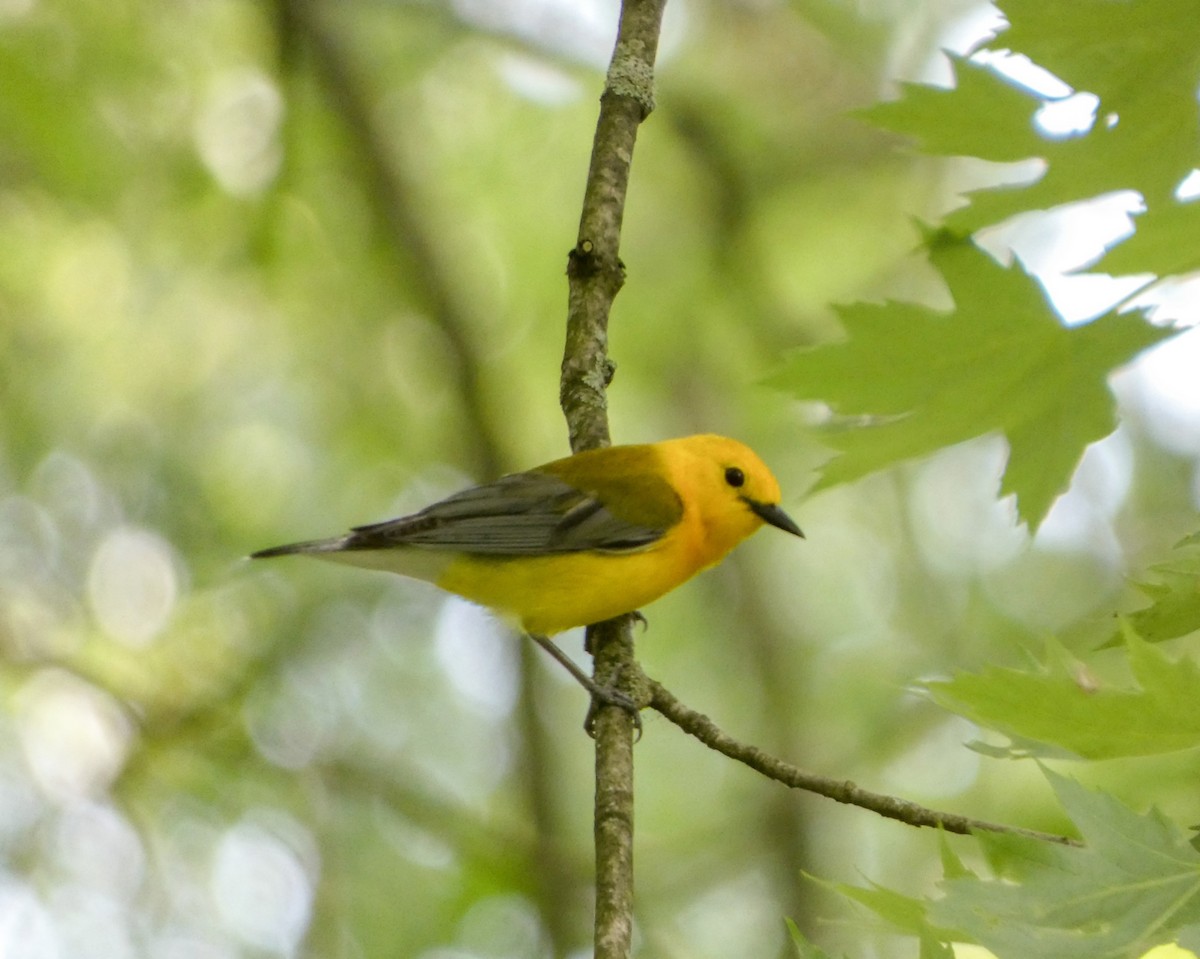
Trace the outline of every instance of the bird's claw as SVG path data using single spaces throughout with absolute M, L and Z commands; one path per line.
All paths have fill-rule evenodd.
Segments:
M 577 665 L 547 637 L 539 634 L 529 633 L 530 638 L 544 649 L 568 671 L 592 696 L 584 724 L 585 731 L 594 738 L 597 714 L 605 706 L 615 706 L 630 713 L 639 741 L 642 733 L 642 723 L 639 713 L 639 705 L 636 699 L 616 686 L 623 667 L 619 667 L 608 684 L 600 685 Z M 634 675 L 638 682 L 634 686 L 639 692 L 645 684 L 645 677 L 634 663 L 636 671 Z M 648 695 L 643 698 L 642 705 L 649 705 L 650 699 Z
M 643 733 L 643 725 L 638 704 L 631 696 L 612 685 L 602 686 L 593 684 L 590 690 L 591 698 L 584 722 L 584 729 L 590 737 L 595 738 L 597 721 L 599 712 L 604 706 L 612 706 L 622 709 L 630 715 L 636 733 L 634 742 L 640 741 Z

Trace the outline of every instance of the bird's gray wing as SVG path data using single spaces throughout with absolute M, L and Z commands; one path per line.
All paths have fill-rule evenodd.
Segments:
M 416 546 L 489 555 L 537 555 L 585 551 L 633 551 L 645 548 L 661 538 L 667 530 L 622 519 L 609 510 L 596 495 L 581 490 L 548 473 L 533 471 L 508 475 L 492 483 L 464 490 L 409 516 L 352 529 L 339 548 L 350 550 L 378 550 L 404 546 Z

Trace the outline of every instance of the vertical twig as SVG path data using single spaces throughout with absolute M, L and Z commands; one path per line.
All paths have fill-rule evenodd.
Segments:
M 569 292 L 568 321 L 559 395 L 574 452 L 610 444 L 605 392 L 615 368 L 607 353 L 607 327 L 612 302 L 625 281 L 619 245 L 630 166 L 639 123 L 653 110 L 653 71 L 665 0 L 624 0 L 616 44 L 603 91 L 586 186 L 578 238 L 568 263 Z M 619 709 L 602 707 L 596 721 L 595 810 L 596 882 L 595 959 L 625 959 L 630 953 L 633 921 L 633 725 L 630 715 Z M 587 644 L 594 657 L 594 675 L 599 685 L 618 686 L 637 675 L 629 622 L 620 620 L 589 627 Z

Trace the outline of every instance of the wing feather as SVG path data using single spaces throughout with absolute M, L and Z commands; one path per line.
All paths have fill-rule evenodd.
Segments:
M 507 476 L 491 483 L 467 489 L 410 516 L 353 529 L 340 546 L 347 550 L 379 550 L 407 545 L 487 555 L 539 555 L 585 551 L 623 552 L 644 549 L 663 537 L 671 523 L 647 523 L 641 516 L 636 520 L 621 518 L 603 502 L 602 493 L 585 491 L 553 474 L 536 470 Z

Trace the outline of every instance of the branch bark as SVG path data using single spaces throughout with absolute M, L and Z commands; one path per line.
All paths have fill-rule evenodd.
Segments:
M 901 798 L 866 790 L 847 780 L 838 780 L 813 774 L 768 754 L 760 748 L 735 739 L 724 732 L 708 717 L 687 707 L 659 683 L 648 679 L 652 707 L 685 732 L 722 754 L 746 765 L 765 776 L 790 787 L 807 791 L 847 804 L 854 805 L 913 826 L 937 827 L 953 833 L 967 835 L 980 831 L 1004 833 L 1062 845 L 1080 846 L 1079 842 L 1069 837 L 995 823 L 931 809 Z
M 567 421 L 571 447 L 576 452 L 611 444 L 605 393 L 616 368 L 608 355 L 608 322 L 612 304 L 624 281 L 624 268 L 619 256 L 620 236 L 633 151 L 639 125 L 653 109 L 653 72 L 665 0 L 624 0 L 618 34 L 603 93 L 586 184 L 577 242 L 568 259 L 568 318 L 560 384 L 560 403 Z M 596 862 L 595 955 L 597 959 L 623 959 L 630 954 L 633 923 L 633 720 L 627 712 L 611 707 L 600 708 L 594 728 L 596 746 L 594 819 Z M 634 660 L 632 631 L 627 617 L 588 628 L 587 647 L 593 654 L 596 683 L 623 689 L 641 675 Z

